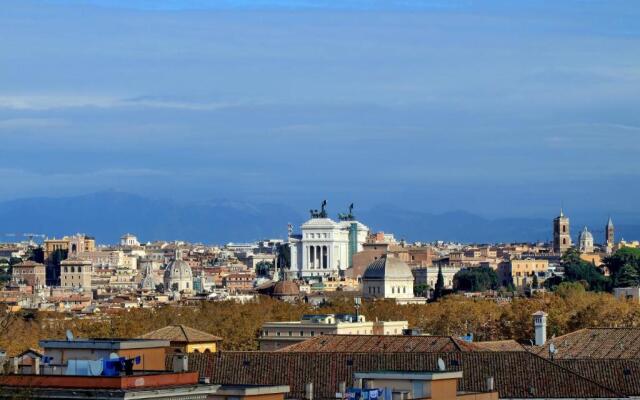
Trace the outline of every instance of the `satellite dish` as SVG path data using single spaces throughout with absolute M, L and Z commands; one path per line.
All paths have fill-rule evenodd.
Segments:
M 74 336 L 72 332 L 70 331 L 72 330 L 67 329 L 66 332 L 66 337 L 67 341 L 72 341 L 74 340 Z
M 552 355 L 553 354 L 557 353 L 557 350 L 554 344 L 552 342 L 549 347 L 549 351 Z
M 119 355 L 117 353 L 113 352 L 111 354 L 110 352 L 109 359 L 118 359 L 119 357 Z
M 442 358 L 438 358 L 437 364 L 439 372 L 440 371 L 446 371 L 446 366 L 444 360 Z

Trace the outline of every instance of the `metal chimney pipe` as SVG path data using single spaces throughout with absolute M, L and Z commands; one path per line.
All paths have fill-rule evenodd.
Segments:
M 485 387 L 487 392 L 491 392 L 495 390 L 494 387 L 494 377 L 490 376 L 491 377 L 487 377 L 485 383 Z
M 305 399 L 308 400 L 313 400 L 313 382 L 309 382 L 305 384 Z
M 344 395 L 346 394 L 346 382 L 344 381 L 339 382 L 338 391 L 344 399 Z
M 37 357 L 33 359 L 33 370 L 32 372 L 36 375 L 40 375 L 40 358 Z

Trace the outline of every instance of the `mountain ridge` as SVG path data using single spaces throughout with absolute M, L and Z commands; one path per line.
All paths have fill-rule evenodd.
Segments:
M 0 201 L 0 234 L 5 235 L 18 232 L 32 232 L 54 237 L 82 232 L 95 236 L 99 243 L 116 243 L 121 235 L 127 232 L 135 233 L 142 241 L 165 240 L 179 240 L 219 244 L 259 240 L 263 238 L 286 237 L 287 223 L 292 223 L 295 230 L 307 217 L 306 213 L 283 204 L 261 203 L 223 199 L 214 199 L 205 201 L 179 202 L 116 191 L 104 191 L 65 197 L 34 197 Z M 357 218 L 375 231 L 393 232 L 397 239 L 427 242 L 437 240 L 482 243 L 547 241 L 551 239 L 552 218 L 526 217 L 506 217 L 491 219 L 464 210 L 450 211 L 438 214 L 404 209 L 387 204 L 356 211 Z M 640 235 L 640 225 L 634 219 L 633 223 L 616 225 L 618 239 L 625 237 L 636 238 Z M 600 241 L 601 231 L 595 221 L 591 221 L 596 241 Z M 578 220 L 576 225 L 572 220 L 573 233 L 576 238 L 584 221 Z

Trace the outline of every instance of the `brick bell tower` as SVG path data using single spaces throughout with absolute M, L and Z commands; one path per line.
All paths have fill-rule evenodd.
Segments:
M 560 215 L 555 218 L 553 222 L 553 249 L 555 253 L 562 254 L 572 247 L 572 243 L 570 233 L 570 225 L 569 218 L 564 215 L 562 209 L 560 211 Z

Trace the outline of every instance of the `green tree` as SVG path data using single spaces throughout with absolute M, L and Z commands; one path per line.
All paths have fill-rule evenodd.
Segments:
M 610 280 L 596 267 L 592 263 L 585 261 L 580 258 L 580 254 L 577 249 L 571 248 L 562 256 L 562 265 L 564 269 L 564 280 L 568 282 L 584 282 L 589 290 L 600 291 L 605 291 L 609 289 L 610 285 Z
M 438 273 L 433 295 L 433 299 L 436 300 L 442 297 L 444 289 L 444 279 L 442 271 L 442 267 L 440 264 L 438 267 Z
M 39 263 L 44 263 L 44 252 L 42 248 L 43 247 L 38 247 L 30 250 L 29 249 L 28 258 L 30 260 Z
M 454 288 L 463 291 L 471 291 L 473 292 L 490 290 L 491 289 L 495 290 L 499 287 L 497 274 L 492 268 L 488 267 L 474 267 L 476 268 L 464 269 L 458 272 L 454 277 Z
M 429 290 L 430 288 L 431 287 L 427 284 L 419 284 L 414 286 L 414 295 L 420 297 L 424 297 Z
M 257 276 L 268 276 L 270 271 L 272 267 L 272 263 L 271 263 L 264 261 L 260 261 L 257 265 L 256 263 L 255 271 Z
M 615 278 L 615 287 L 632 287 L 640 285 L 640 275 L 638 271 L 634 265 L 630 264 L 625 264 L 622 268 L 617 274 Z
M 613 254 L 605 259 L 604 262 L 608 269 L 613 279 L 614 283 L 618 286 L 618 276 L 622 271 L 625 266 L 630 265 L 638 272 L 640 271 L 640 249 L 639 249 L 625 247 L 618 250 Z
M 536 273 L 534 273 L 532 283 L 532 288 L 534 289 L 538 289 L 539 287 L 539 282 L 538 277 Z

